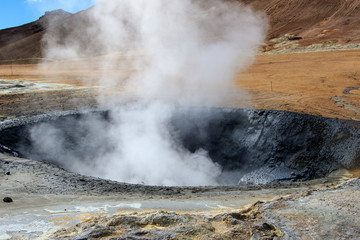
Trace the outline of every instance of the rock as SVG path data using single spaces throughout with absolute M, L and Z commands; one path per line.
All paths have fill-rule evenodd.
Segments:
M 186 217 L 173 213 L 163 212 L 159 212 L 149 216 L 147 219 L 149 220 L 152 225 L 154 225 L 162 227 L 167 227 L 176 223 L 183 222 L 181 223 L 186 223 L 187 221 Z
M 148 238 L 144 238 L 134 237 L 128 236 L 124 238 L 111 238 L 108 240 L 150 240 Z
M 147 238 L 143 238 L 135 237 L 127 236 L 129 237 L 121 238 L 111 238 L 108 240 L 150 240 Z
M 92 228 L 85 231 L 74 238 L 75 239 L 77 240 L 99 238 L 106 237 L 114 233 L 115 230 L 112 227 L 96 226 Z
M 135 216 L 120 216 L 112 218 L 106 223 L 106 226 L 115 226 L 124 225 L 128 225 L 133 227 L 134 226 L 140 226 L 147 225 L 147 223 L 143 221 L 142 223 L 141 220 L 143 220 L 139 217 Z
M 302 37 L 298 36 L 291 36 L 287 39 L 290 41 L 300 40 L 303 39 Z
M 42 20 L 47 18 L 64 19 L 72 15 L 72 14 L 61 9 L 57 9 L 57 10 L 50 11 L 46 11 L 44 15 L 43 16 L 38 19 L 41 20 Z
M 263 223 L 260 228 L 260 230 L 268 231 L 272 231 L 277 229 L 272 225 L 267 223 Z
M 235 213 L 231 213 L 227 214 L 229 217 L 242 221 L 246 220 L 247 218 L 247 216 L 239 213 L 233 212 Z
M 6 197 L 2 200 L 4 201 L 2 202 L 9 203 L 13 202 L 12 198 L 8 197 Z
M 235 212 L 233 213 L 220 214 L 216 216 L 211 220 L 216 221 L 222 221 L 232 225 L 242 224 L 242 222 L 248 220 L 248 216 L 238 213 Z

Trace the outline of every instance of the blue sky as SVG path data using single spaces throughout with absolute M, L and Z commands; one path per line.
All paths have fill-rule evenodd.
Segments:
M 0 29 L 3 29 L 22 25 L 36 20 L 43 15 L 45 11 L 49 11 L 57 9 L 63 9 L 69 12 L 74 13 L 88 8 L 94 4 L 98 0 L 0 0 Z

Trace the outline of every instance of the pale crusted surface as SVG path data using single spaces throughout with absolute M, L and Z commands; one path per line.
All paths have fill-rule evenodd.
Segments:
M 191 239 L 204 237 L 221 239 L 245 236 L 245 240 L 251 236 L 255 239 L 276 237 L 288 239 L 312 238 L 317 239 L 332 238 L 355 239 L 359 237 L 358 207 L 357 200 L 360 196 L 358 180 L 353 181 L 340 188 L 335 188 L 330 180 L 299 184 L 261 187 L 181 188 L 151 187 L 122 184 L 78 176 L 49 165 L 10 157 L 2 156 L 0 191 L 1 196 L 13 197 L 14 203 L 1 203 L 1 226 L 0 237 L 12 236 L 29 237 L 38 237 L 51 230 L 55 230 L 65 226 L 69 229 L 56 233 L 53 237 L 80 236 L 104 232 L 109 235 L 103 238 L 133 236 L 140 238 L 156 236 L 163 237 L 167 234 L 177 234 Z M 252 93 L 252 101 L 256 108 L 268 108 L 295 111 L 333 117 L 359 119 L 358 84 L 359 50 L 348 51 L 258 56 L 254 66 L 238 78 L 238 85 Z M 74 87 L 74 89 L 53 89 L 49 92 L 39 91 L 23 93 L 15 92 L 0 95 L 1 119 L 11 119 L 16 117 L 34 115 L 56 110 L 67 110 L 97 106 L 93 96 L 98 92 Z M 169 227 L 163 227 L 150 222 L 140 227 L 120 224 L 109 228 L 105 224 L 114 219 L 121 219 L 126 216 L 138 216 L 141 221 L 152 216 L 166 216 L 170 219 L 183 219 L 179 212 L 185 211 L 190 215 L 186 217 L 186 222 L 175 223 Z M 224 215 L 223 211 L 240 212 L 243 206 L 261 200 L 268 201 L 281 196 L 285 197 L 259 205 L 253 218 L 227 220 L 231 215 Z M 49 84 L 54 83 L 60 84 L 83 85 L 72 78 L 59 75 L 60 78 L 33 77 L 32 81 Z M 238 91 L 231 93 L 223 105 L 234 106 L 251 106 L 249 99 L 241 100 Z M 171 211 L 175 209 L 176 213 L 155 213 L 157 209 Z M 95 217 L 107 214 L 107 218 L 99 220 Z M 21 67 L 30 70 L 35 66 L 25 65 Z M 212 216 L 203 217 L 196 210 Z M 150 208 L 152 212 L 142 212 Z M 119 215 L 112 219 L 111 214 Z M 73 224 L 88 222 L 77 226 Z M 120 87 L 116 93 L 122 93 Z M 8 171 L 12 175 L 3 175 Z M 140 213 L 134 215 L 133 210 Z M 22 88 L 17 86 L 16 91 Z M 22 78 L 26 78 L 25 72 Z
M 264 218 L 272 223 L 276 223 L 276 226 L 283 230 L 286 236 L 292 239 L 358 239 L 360 234 L 359 227 L 360 226 L 359 215 L 360 209 L 357 200 L 360 194 L 360 181 L 358 180 L 352 180 L 340 187 L 321 191 L 315 191 L 298 198 L 286 197 L 280 201 L 276 202 L 268 203 L 264 205 Z
M 298 199 L 319 189 L 333 188 L 345 180 L 346 172 L 341 172 L 328 178 L 305 183 L 282 184 L 257 186 L 201 187 L 164 187 L 135 185 L 112 182 L 67 172 L 52 165 L 34 161 L 1 155 L 0 160 L 0 191 L 1 197 L 7 196 L 13 199 L 13 203 L 0 203 L 0 236 L 21 236 L 21 239 L 43 237 L 47 239 L 47 235 L 63 227 L 68 229 L 59 231 L 52 236 L 61 239 L 76 236 L 91 236 L 96 233 L 105 234 L 103 239 L 108 239 L 112 236 L 121 237 L 140 236 L 152 238 L 164 238 L 170 234 L 176 238 L 185 237 L 189 239 L 198 238 L 229 239 L 242 236 L 246 239 L 251 236 L 265 237 L 274 236 L 282 236 L 287 230 L 287 223 L 282 220 L 285 205 L 292 209 L 292 204 L 284 205 L 284 201 L 292 200 L 294 204 L 303 201 Z M 332 205 L 324 206 L 330 208 L 335 204 L 357 204 L 355 198 L 349 197 L 344 201 L 339 197 L 346 191 L 350 191 L 354 197 L 358 197 L 357 185 L 348 184 L 341 190 L 333 190 Z M 315 195 L 309 206 L 311 211 L 316 208 L 318 203 L 328 191 L 324 190 Z M 259 200 L 270 201 L 268 205 L 262 203 L 256 205 L 256 209 L 246 212 L 246 206 Z M 300 204 L 299 210 L 290 214 L 302 224 L 301 220 L 303 215 Z M 137 221 L 130 223 L 122 222 L 134 215 Z M 352 213 L 352 217 L 357 217 L 358 211 Z M 344 220 L 345 211 L 339 218 Z M 117 224 L 107 224 L 116 221 L 121 223 Z M 171 223 L 163 226 L 165 220 Z M 274 201 L 280 196 L 288 196 Z M 153 221 L 154 216 L 160 222 Z M 355 225 L 347 227 L 351 230 Z M 326 208 L 323 214 L 328 214 Z M 168 211 L 177 211 L 169 214 Z M 266 218 L 261 217 L 266 213 Z
M 300 192 L 285 196 L 270 202 L 258 202 L 247 208 L 229 213 L 201 215 L 191 213 L 183 214 L 172 212 L 149 212 L 115 215 L 117 216 L 95 218 L 85 223 L 78 224 L 70 228 L 59 230 L 50 237 L 57 239 L 78 239 L 83 238 L 110 239 L 116 237 L 120 239 L 233 239 L 335 239 L 358 239 L 360 235 L 358 228 L 360 224 L 359 220 L 360 212 L 359 206 L 356 202 L 360 194 L 360 180 L 352 180 L 340 187 Z

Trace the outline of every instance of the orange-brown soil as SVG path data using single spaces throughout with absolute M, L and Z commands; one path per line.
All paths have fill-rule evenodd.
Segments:
M 349 119 L 360 120 L 360 100 L 359 96 L 360 80 L 360 50 L 345 51 L 319 52 L 290 54 L 268 55 L 258 56 L 254 65 L 247 71 L 239 76 L 237 80 L 238 85 L 243 88 L 251 91 L 253 103 L 255 108 L 286 110 L 330 117 L 335 117 Z
M 225 105 L 236 107 L 254 107 L 260 109 L 270 109 L 285 110 L 324 116 L 360 120 L 360 74 L 360 50 L 315 52 L 291 54 L 258 55 L 253 66 L 245 72 L 238 75 L 236 81 L 239 91 L 225 99 Z M 86 65 L 80 62 L 70 62 L 61 64 L 54 68 L 51 64 L 42 68 L 32 64 L 16 65 L 0 65 L 0 78 L 31 80 L 47 83 L 63 83 L 78 86 L 97 86 L 96 78 L 104 77 L 104 70 L 99 67 L 95 61 L 87 61 Z M 119 79 L 119 86 L 132 73 L 125 65 L 123 69 L 114 69 L 106 72 L 106 77 Z M 245 89 L 250 93 L 247 98 L 239 97 L 241 93 L 240 89 Z M 119 88 L 120 94 L 123 88 Z M 71 93 L 67 90 L 66 95 Z
M 298 42 L 300 46 L 307 46 L 315 43 L 324 44 L 337 44 L 360 43 L 360 0 L 248 0 L 227 0 L 230 1 L 239 1 L 251 6 L 256 10 L 265 13 L 268 19 L 269 27 L 266 50 L 276 49 L 277 39 L 283 37 L 286 33 L 290 36 L 288 40 Z M 42 49 L 43 44 L 42 37 L 48 32 L 59 33 L 60 38 L 66 38 L 72 35 L 78 39 L 80 45 L 86 46 L 83 53 L 84 56 L 94 56 L 105 54 L 94 51 L 94 49 L 98 49 L 96 43 L 92 40 L 98 38 L 96 31 L 93 36 L 88 32 L 81 32 L 82 29 L 86 29 L 90 24 L 87 16 L 92 9 L 89 9 L 73 15 L 60 10 L 48 13 L 37 21 L 21 26 L 0 31 L 0 63 L 21 59 L 28 62 L 33 62 L 44 56 Z M 48 24 L 55 21 L 56 24 Z
M 267 53 L 272 52 L 283 53 L 279 55 L 259 55 L 251 68 L 237 77 L 236 81 L 240 91 L 236 90 L 224 100 L 225 105 L 236 107 L 253 107 L 257 108 L 286 110 L 325 116 L 360 120 L 360 104 L 359 100 L 360 58 L 360 0 L 257 0 L 235 0 L 251 5 L 254 9 L 264 12 L 268 16 L 269 28 L 266 45 L 263 50 Z M 126 55 L 123 62 L 115 64 L 122 69 L 114 68 L 105 69 L 99 65 L 102 57 L 89 58 L 84 61 L 73 60 L 54 65 L 50 63 L 40 68 L 34 64 L 14 64 L 18 63 L 35 63 L 41 61 L 42 54 L 41 47 L 42 36 L 48 31 L 64 30 L 64 37 L 79 29 L 78 25 L 87 26 L 86 16 L 91 9 L 73 15 L 60 11 L 49 13 L 37 21 L 18 27 L 0 31 L 0 78 L 32 80 L 48 83 L 67 83 L 76 86 L 96 86 L 98 78 L 114 78 L 119 80 L 117 91 L 122 89 L 122 83 L 133 73 L 131 67 L 126 61 Z M 353 49 L 345 51 L 309 52 L 302 46 L 310 46 L 310 51 L 320 48 L 332 48 L 341 49 L 346 46 Z M 0 115 L 7 115 L 4 113 L 16 108 L 12 105 L 8 105 L 5 112 L 3 105 L 10 101 L 8 96 L 1 96 L 2 106 L 0 110 Z M 26 101 L 28 94 L 24 94 L 18 105 L 22 106 Z M 47 23 L 53 18 L 57 18 L 57 24 L 51 26 Z M 62 91 L 61 97 L 67 100 L 66 96 L 72 91 Z M 288 54 L 295 50 L 305 51 L 307 53 L 295 54 Z M 248 90 L 249 96 L 243 97 L 244 93 L 240 89 Z M 111 91 L 115 87 L 108 86 Z M 96 55 L 93 51 L 90 56 Z M 55 98 L 54 102 L 60 101 Z
M 291 34 L 302 38 L 300 42 L 304 45 L 308 45 L 315 42 L 318 43 L 329 41 L 345 43 L 352 42 L 360 42 L 360 36 L 359 34 L 360 20 L 358 16 L 360 11 L 360 0 L 270 0 L 241 0 L 246 4 L 250 5 L 257 10 L 264 11 L 269 18 L 269 24 L 270 26 L 268 39 L 277 38 L 285 34 Z

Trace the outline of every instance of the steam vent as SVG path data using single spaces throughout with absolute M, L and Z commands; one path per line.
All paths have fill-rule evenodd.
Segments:
M 0 240 L 35 240 L 39 239 L 70 240 L 234 240 L 360 239 L 360 0 L 104 0 L 58 1 L 44 0 L 1 1 L 0 10 L 0 200 Z
M 325 177 L 339 168 L 354 168 L 360 163 L 358 147 L 359 145 L 360 123 L 356 121 L 334 119 L 282 111 L 239 109 L 226 108 L 188 109 L 181 108 L 177 110 L 167 126 L 172 137 L 172 141 L 192 153 L 202 150 L 208 152 L 210 158 L 217 164 L 221 166 L 221 172 L 216 182 L 221 185 L 234 185 L 263 184 L 283 182 L 305 181 Z M 59 167 L 74 171 L 63 160 L 62 156 L 78 156 L 79 160 L 91 166 L 95 160 L 94 156 L 105 155 L 100 157 L 105 165 L 106 155 L 103 151 L 104 147 L 110 151 L 112 146 L 103 146 L 108 143 L 101 141 L 88 141 L 92 137 L 88 134 L 94 126 L 90 124 L 82 124 L 101 120 L 108 129 L 116 120 L 111 118 L 111 111 L 93 111 L 84 113 L 61 114 L 53 116 L 49 115 L 13 122 L 8 126 L 3 124 L 0 133 L 1 151 L 22 157 L 55 164 Z M 66 145 L 56 152 L 43 150 L 40 146 L 36 146 L 31 138 L 32 130 L 41 126 L 50 126 L 63 135 L 63 140 L 55 139 L 56 143 Z M 105 132 L 99 131 L 96 137 L 103 140 L 106 136 L 101 136 Z M 54 141 L 48 137 L 46 141 Z

